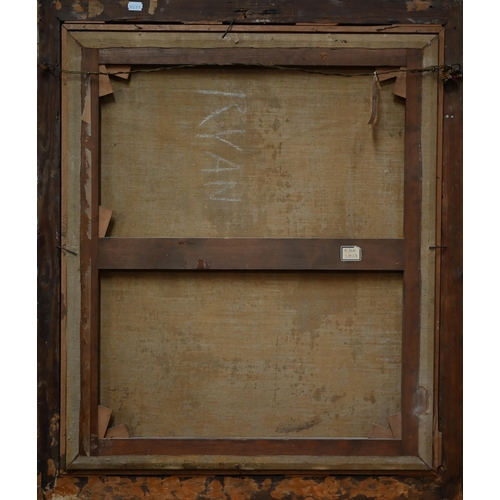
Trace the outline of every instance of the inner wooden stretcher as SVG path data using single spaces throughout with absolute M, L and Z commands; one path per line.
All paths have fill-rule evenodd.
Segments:
M 113 253 L 100 273 L 100 356 L 99 403 L 113 410 L 115 424 L 127 423 L 131 437 L 256 438 L 320 437 L 335 438 L 368 437 L 373 422 L 387 427 L 387 417 L 401 412 L 403 301 L 403 274 L 398 266 L 369 271 L 330 271 L 213 271 L 200 254 L 202 272 L 178 270 L 145 271 L 113 269 Z M 376 125 L 367 125 L 372 111 L 372 78 L 349 69 L 351 76 L 316 74 L 293 70 L 234 68 L 175 69 L 167 71 L 134 74 L 127 80 L 113 80 L 113 94 L 101 99 L 101 205 L 114 210 L 106 238 L 182 238 L 321 239 L 402 241 L 403 235 L 405 135 L 405 101 L 392 93 L 394 81 L 380 84 Z M 372 250 L 384 261 L 384 243 Z M 221 256 L 219 261 L 238 259 L 233 255 Z M 271 244 L 267 259 L 275 258 Z M 148 261 L 148 252 L 139 258 Z M 339 260 L 337 248 L 332 258 Z

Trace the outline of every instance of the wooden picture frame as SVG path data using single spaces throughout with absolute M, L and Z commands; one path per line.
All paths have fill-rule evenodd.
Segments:
M 149 34 L 147 45 L 154 39 L 158 47 L 136 46 L 139 35 L 115 24 L 112 29 L 97 25 L 69 25 L 63 29 L 63 65 L 67 70 L 63 85 L 63 246 L 79 255 L 63 253 L 63 291 L 66 313 L 62 326 L 66 373 L 63 372 L 65 408 L 62 424 L 66 432 L 65 449 L 69 470 L 203 469 L 231 471 L 250 470 L 348 470 L 431 471 L 435 465 L 435 439 L 433 394 L 435 338 L 434 293 L 437 288 L 435 250 L 440 245 L 436 230 L 436 204 L 441 195 L 434 180 L 439 168 L 436 161 L 438 134 L 437 120 L 438 98 L 437 76 L 424 68 L 439 65 L 440 49 L 437 29 L 429 28 L 427 33 L 387 36 L 379 42 L 380 35 L 363 36 L 350 34 L 354 48 L 324 48 L 319 35 L 310 36 L 305 27 L 300 35 L 312 47 L 298 48 L 280 31 L 269 27 L 261 31 L 273 34 L 273 43 L 281 37 L 283 48 L 262 48 L 176 47 L 170 29 L 167 38 L 158 30 Z M 403 235 L 400 239 L 250 238 L 112 238 L 99 236 L 100 123 L 99 80 L 103 64 L 165 66 L 246 65 L 320 69 L 327 68 L 393 68 L 406 76 Z M 401 429 L 388 438 L 372 437 L 350 439 L 334 438 L 142 438 L 114 439 L 98 438 L 99 374 L 99 273 L 107 269 L 212 272 L 219 270 L 356 272 L 360 271 L 402 273 L 404 287 L 402 348 Z M 363 259 L 358 262 L 344 262 L 339 259 L 340 246 L 353 245 L 363 248 Z M 198 26 L 197 33 L 204 44 L 203 31 Z M 199 267 L 200 260 L 211 265 Z

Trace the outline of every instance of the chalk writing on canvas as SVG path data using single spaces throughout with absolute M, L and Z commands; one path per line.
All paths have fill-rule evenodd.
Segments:
M 196 135 L 197 138 L 206 140 L 207 148 L 218 143 L 226 147 L 228 151 L 243 153 L 243 149 L 236 140 L 247 132 L 244 128 L 220 130 L 212 130 L 219 124 L 219 120 L 224 114 L 234 110 L 243 115 L 247 114 L 246 94 L 242 92 L 230 92 L 214 90 L 198 90 L 197 93 L 215 97 L 214 101 L 217 107 L 203 118 L 198 125 L 199 131 Z M 210 187 L 209 194 L 209 200 L 220 202 L 241 202 L 241 196 L 237 195 L 237 182 L 225 175 L 224 179 L 218 179 L 205 183 L 205 186 Z M 218 149 L 219 155 L 207 150 L 206 154 L 212 161 L 207 167 L 202 169 L 203 172 L 218 174 L 242 169 L 241 165 L 227 158 Z M 202 130 L 208 125 L 212 125 L 212 129 L 209 133 Z

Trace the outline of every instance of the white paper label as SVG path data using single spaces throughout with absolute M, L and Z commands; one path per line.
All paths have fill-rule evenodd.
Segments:
M 340 251 L 340 261 L 362 261 L 362 249 L 358 246 L 341 246 Z
M 131 11 L 142 11 L 143 9 L 143 2 L 131 1 L 129 2 L 128 3 L 128 10 Z

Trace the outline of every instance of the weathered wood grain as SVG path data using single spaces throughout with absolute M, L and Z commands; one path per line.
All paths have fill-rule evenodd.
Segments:
M 85 48 L 82 52 L 82 100 L 83 106 L 82 115 L 87 108 L 87 122 L 81 121 L 81 165 L 80 169 L 81 223 L 80 233 L 81 248 L 80 261 L 82 278 L 81 283 L 81 323 L 80 327 L 82 348 L 81 355 L 81 406 L 80 411 L 81 451 L 87 455 L 96 453 L 98 429 L 98 370 L 99 348 L 98 342 L 99 334 L 99 287 L 97 262 L 99 221 L 99 146 L 100 131 L 99 116 L 99 76 L 85 73 L 98 71 L 98 50 Z
M 38 117 L 37 138 L 37 210 L 38 214 L 37 259 L 38 272 L 37 289 L 37 424 L 37 441 L 38 463 L 37 468 L 40 479 L 40 487 L 44 488 L 53 484 L 59 469 L 60 367 L 60 268 L 61 222 L 60 191 L 61 187 L 60 146 L 61 81 L 58 75 L 39 67 L 37 77 L 37 113 Z M 60 63 L 60 36 L 59 23 L 55 22 L 55 4 L 46 4 L 43 8 L 40 0 L 37 7 L 44 11 L 38 22 L 38 64 L 50 63 L 56 66 Z
M 439 389 L 439 427 L 442 433 L 443 445 L 444 483 L 442 490 L 443 498 L 461 499 L 463 479 L 463 320 L 462 312 L 463 308 L 463 89 L 461 80 L 447 83 L 444 87 L 443 163 L 442 239 L 441 266 L 441 315 Z M 445 64 L 462 63 L 463 23 L 462 2 L 456 2 L 451 9 L 449 21 L 445 29 Z
M 310 498 L 315 500 L 332 499 L 348 500 L 353 499 L 373 500 L 390 499 L 421 500 L 444 500 L 439 491 L 440 481 L 435 476 L 425 477 L 421 473 L 416 477 L 382 475 L 384 476 L 362 475 L 350 476 L 342 475 L 332 476 L 320 471 L 303 476 L 277 475 L 252 475 L 240 473 L 237 477 L 226 476 L 222 469 L 221 476 L 207 476 L 199 473 L 187 477 L 179 471 L 176 475 L 164 476 L 160 470 L 154 477 L 141 475 L 137 476 L 109 475 L 102 477 L 91 475 L 82 480 L 79 475 L 69 474 L 61 477 L 55 490 L 48 494 L 47 500 L 55 500 L 65 496 L 76 495 L 101 498 L 105 500 L 116 500 L 116 491 L 138 500 L 148 500 L 154 495 L 168 499 L 178 497 L 189 499 L 199 498 L 240 500 L 295 499 Z
M 354 26 L 316 23 L 312 24 L 307 23 L 295 25 L 277 25 L 273 24 L 255 25 L 233 23 L 230 32 L 227 25 L 214 23 L 210 24 L 141 24 L 137 23 L 129 24 L 66 22 L 65 25 L 68 30 L 85 32 L 85 30 L 113 32 L 130 32 L 134 31 L 143 33 L 152 32 L 174 33 L 178 34 L 188 32 L 227 33 L 225 38 L 232 34 L 280 32 L 281 33 L 304 33 L 308 34 L 321 33 L 341 33 L 370 34 L 374 33 L 409 34 L 438 34 L 442 29 L 442 24 L 417 24 L 381 26 L 372 26 L 366 25 Z
M 219 48 L 215 49 L 207 48 L 194 49 L 166 48 L 104 48 L 99 50 L 99 59 L 101 64 L 186 65 L 240 65 L 251 64 L 267 66 L 358 66 L 406 66 L 406 49 L 362 49 L 354 48 L 350 49 L 332 48 L 298 48 L 286 49 L 274 48 L 264 49 L 242 48 Z
M 363 0 L 352 3 L 335 2 L 326 0 L 318 0 L 311 4 L 304 5 L 302 0 L 282 0 L 271 3 L 266 0 L 238 0 L 237 2 L 225 0 L 215 4 L 208 0 L 198 0 L 187 3 L 182 0 L 172 0 L 164 7 L 158 6 L 150 12 L 149 4 L 145 2 L 142 11 L 129 11 L 127 2 L 116 2 L 112 0 L 70 0 L 61 0 L 58 4 L 58 17 L 62 20 L 110 20 L 117 21 L 169 23 L 174 22 L 224 22 L 229 23 L 234 20 L 245 23 L 322 23 L 326 22 L 355 25 L 370 24 L 409 24 L 426 23 L 437 24 L 444 23 L 447 18 L 446 3 L 439 0 L 399 2 L 390 2 L 382 0 Z
M 422 77 L 420 73 L 408 72 L 407 79 L 405 164 L 404 224 L 405 246 L 403 344 L 404 369 L 402 376 L 403 395 L 402 400 L 402 423 L 403 449 L 405 454 L 414 455 L 418 450 L 418 415 L 416 411 L 418 404 L 419 356 L 420 349 L 421 301 L 421 268 L 420 264 L 422 217 L 422 126 Z M 417 69 L 422 67 L 422 51 L 408 49 L 408 69 Z
M 99 456 L 122 455 L 211 455 L 218 455 L 259 456 L 264 452 L 270 455 L 294 455 L 329 456 L 333 455 L 348 456 L 395 456 L 401 454 L 401 441 L 390 439 L 359 439 L 353 440 L 331 439 L 242 439 L 178 439 L 174 438 L 164 439 L 107 439 L 99 441 Z
M 73 253 L 63 252 L 62 258 L 61 337 L 62 346 L 61 359 L 61 455 L 64 468 L 79 455 L 79 421 L 81 380 L 80 357 L 80 320 L 81 302 L 80 251 L 80 228 L 81 222 L 80 207 L 81 195 L 80 184 L 81 128 L 82 101 L 81 96 L 81 75 L 64 73 L 62 79 L 62 121 L 65 125 L 62 129 L 62 151 L 61 196 L 62 214 L 61 229 L 62 245 Z M 63 52 L 62 65 L 72 71 L 81 71 L 81 47 L 63 30 L 62 34 Z
M 353 270 L 402 271 L 404 267 L 404 240 L 342 240 L 320 239 L 226 238 L 211 239 L 199 238 L 193 239 L 157 238 L 100 238 L 99 243 L 98 267 L 102 269 L 173 270 L 328 270 Z M 362 250 L 362 261 L 344 262 L 340 260 L 340 249 L 341 245 L 358 245 Z
M 290 48 L 389 49 L 422 48 L 437 35 L 433 33 L 425 34 L 418 33 L 404 34 L 396 32 L 378 33 L 374 30 L 370 33 L 339 32 L 335 33 L 321 32 L 297 32 L 302 27 L 292 26 L 295 32 L 283 32 L 281 28 L 274 25 L 265 28 L 254 26 L 252 30 L 246 31 L 238 30 L 227 33 L 224 38 L 214 30 L 216 25 L 195 26 L 191 25 L 185 26 L 181 25 L 165 26 L 163 32 L 157 24 L 134 31 L 130 25 L 107 25 L 94 25 L 90 31 L 71 29 L 71 36 L 83 46 L 89 48 L 206 48 L 276 48 Z M 122 26 L 124 31 L 115 31 Z M 110 30 L 98 29 L 101 26 Z M 77 24 L 72 26 L 78 28 Z M 183 32 L 178 30 L 184 28 Z
M 78 457 L 71 465 L 69 470 L 78 474 L 91 474 L 97 471 L 101 471 L 105 473 L 119 473 L 125 470 L 134 473 L 168 471 L 185 475 L 193 475 L 204 474 L 208 470 L 214 474 L 219 474 L 228 476 L 246 473 L 259 476 L 263 474 L 307 474 L 311 476 L 328 474 L 333 475 L 351 473 L 375 474 L 375 471 L 389 471 L 393 474 L 403 474 L 407 477 L 418 475 L 422 477 L 436 475 L 420 458 L 408 456 L 348 456 L 326 455 L 319 456 L 307 455 L 226 455 L 148 455 L 146 464 L 143 455 L 110 455 L 95 457 Z
M 425 463 L 432 467 L 433 461 L 432 453 L 433 447 L 433 438 L 435 434 L 435 422 L 434 417 L 436 413 L 435 396 L 437 392 L 435 384 L 436 378 L 435 373 L 437 326 L 436 305 L 436 287 L 438 283 L 436 267 L 436 251 L 433 247 L 439 244 L 435 236 L 439 232 L 437 218 L 437 199 L 440 195 L 437 189 L 438 154 L 437 147 L 439 142 L 438 135 L 438 117 L 435 110 L 439 108 L 438 99 L 438 92 L 440 85 L 439 75 L 427 73 L 423 75 L 422 82 L 422 223 L 420 260 L 421 270 L 421 309 L 420 332 L 419 386 L 421 391 L 427 391 L 429 404 L 419 409 L 419 455 Z M 423 66 L 439 64 L 439 41 L 436 37 L 423 51 Z

